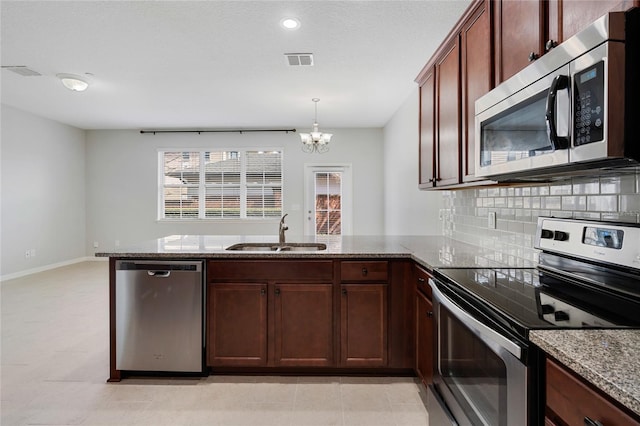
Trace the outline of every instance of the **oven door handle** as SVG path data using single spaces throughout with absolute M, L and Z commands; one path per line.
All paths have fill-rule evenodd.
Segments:
M 502 335 L 476 319 L 470 315 L 443 294 L 437 287 L 433 280 L 429 278 L 429 283 L 432 289 L 434 299 L 446 308 L 468 327 L 472 329 L 477 335 L 502 347 L 515 356 L 520 360 L 522 353 L 522 348 L 517 344 Z

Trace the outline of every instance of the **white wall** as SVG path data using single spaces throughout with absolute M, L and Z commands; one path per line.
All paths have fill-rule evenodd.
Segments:
M 1 209 L 0 230 L 1 234 L 0 275 L 4 277 L 21 271 L 35 269 L 85 257 L 85 131 L 36 116 L 2 104 L 1 111 Z M 35 257 L 24 258 L 27 249 L 35 249 Z
M 443 206 L 442 194 L 438 191 L 419 191 L 418 186 L 418 179 L 419 103 L 418 88 L 416 88 L 385 126 L 383 131 L 384 137 L 384 197 L 385 215 L 384 234 L 389 235 L 442 235 L 442 223 L 438 218 L 438 212 Z
M 303 172 L 305 163 L 320 164 L 351 163 L 353 174 L 354 235 L 378 235 L 384 232 L 382 156 L 383 151 L 382 129 L 322 129 L 334 133 L 329 152 L 324 154 L 306 154 L 301 151 L 298 133 L 214 133 L 192 134 L 184 133 L 142 134 L 134 130 L 87 130 L 87 226 L 86 247 L 88 253 L 94 253 L 93 242 L 99 242 L 98 252 L 115 247 L 116 240 L 125 245 L 173 234 L 230 234 L 277 235 L 277 220 L 255 222 L 241 221 L 219 223 L 208 221 L 186 223 L 157 221 L 157 151 L 161 148 L 187 149 L 208 147 L 215 148 L 250 147 L 284 148 L 284 212 L 288 213 L 289 236 L 302 235 L 305 216 L 302 212 L 304 191 Z M 297 203 L 299 210 L 292 209 Z

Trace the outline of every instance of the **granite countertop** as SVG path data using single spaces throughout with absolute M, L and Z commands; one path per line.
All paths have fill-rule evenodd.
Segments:
M 640 416 L 640 345 L 640 330 L 619 330 L 535 330 L 530 332 L 530 338 L 532 342 L 599 389 Z
M 226 247 L 239 243 L 270 243 L 277 244 L 277 236 L 229 236 L 207 235 L 173 235 L 125 247 L 117 248 L 109 252 L 96 253 L 96 257 L 141 258 L 272 258 L 321 258 L 325 257 L 342 258 L 373 257 L 396 258 L 410 258 L 429 269 L 441 267 L 465 267 L 510 266 L 497 261 L 498 257 L 494 251 L 468 244 L 442 236 L 343 236 L 315 237 L 297 237 L 287 238 L 288 242 L 298 243 L 303 242 L 312 242 L 325 243 L 328 249 L 321 251 L 290 251 L 276 252 L 254 251 L 226 251 Z

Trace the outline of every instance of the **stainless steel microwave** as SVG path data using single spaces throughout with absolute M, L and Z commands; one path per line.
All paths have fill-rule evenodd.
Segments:
M 499 181 L 544 180 L 582 174 L 595 168 L 603 170 L 628 166 L 634 167 L 640 165 L 640 23 L 640 8 L 625 12 L 608 13 L 588 27 L 549 52 L 517 74 L 477 100 L 475 105 L 476 117 L 476 175 Z

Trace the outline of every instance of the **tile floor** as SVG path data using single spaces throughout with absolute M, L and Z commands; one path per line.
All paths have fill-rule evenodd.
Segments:
M 413 378 L 233 376 L 211 376 L 203 378 L 168 378 L 128 379 L 116 384 L 108 384 L 108 268 L 106 262 L 86 262 L 4 282 L 0 286 L 1 309 L 0 422 L 1 426 L 34 425 L 244 425 L 250 426 L 269 425 L 368 425 L 428 425 L 428 416 L 421 398 L 420 389 Z

